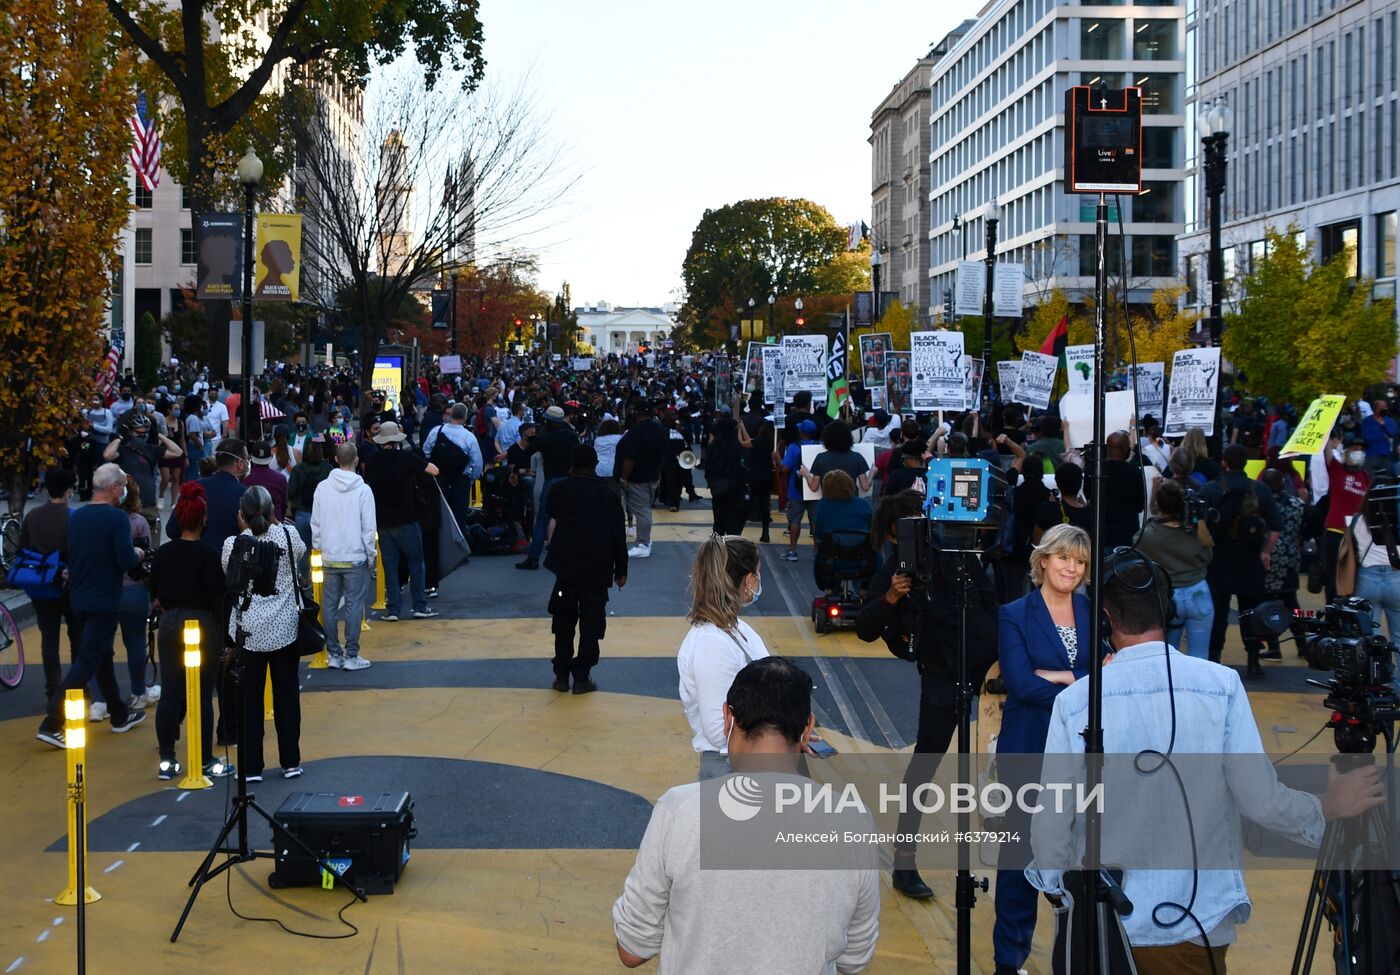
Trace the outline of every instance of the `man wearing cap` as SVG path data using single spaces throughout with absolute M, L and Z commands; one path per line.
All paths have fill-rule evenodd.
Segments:
M 397 623 L 403 606 L 399 570 L 401 560 L 408 564 L 413 619 L 424 619 L 439 616 L 438 612 L 429 608 L 427 603 L 423 538 L 414 503 L 414 480 L 422 472 L 437 476 L 438 468 L 419 455 L 402 449 L 402 444 L 408 438 L 395 421 L 384 421 L 372 438 L 378 449 L 365 463 L 364 479 L 373 493 L 385 584 L 386 608 L 380 619 Z
M 287 505 L 288 478 L 272 468 L 272 454 L 270 446 L 265 441 L 257 441 L 250 444 L 248 448 L 251 467 L 243 479 L 244 487 L 261 486 L 266 488 L 271 495 L 278 520 L 284 522 Z
M 516 564 L 516 569 L 537 570 L 547 540 L 549 520 L 548 500 L 552 488 L 568 476 L 574 448 L 578 445 L 578 436 L 567 423 L 565 413 L 559 405 L 552 405 L 544 413 L 546 429 L 534 438 L 528 451 L 530 455 L 539 454 L 543 463 L 543 480 L 533 536 L 525 560 Z
M 550 512 L 548 555 L 544 565 L 557 575 L 548 606 L 555 640 L 553 689 L 569 692 L 571 676 L 573 694 L 585 694 L 597 689 L 590 675 L 600 656 L 599 642 L 605 634 L 608 588 L 614 581 L 620 589 L 625 585 L 628 570 L 625 522 L 620 499 L 595 472 L 599 458 L 591 445 L 578 445 L 572 450 L 570 473 L 551 488 L 545 503 Z M 579 635 L 577 655 L 574 646 L 575 627 Z

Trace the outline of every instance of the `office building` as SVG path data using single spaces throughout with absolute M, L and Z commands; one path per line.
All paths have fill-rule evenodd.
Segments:
M 1108 251 L 1113 284 L 1125 289 L 1130 303 L 1146 303 L 1155 289 L 1177 281 L 1176 237 L 1183 230 L 1184 5 L 1160 2 L 1088 6 L 1056 0 L 990 0 L 969 29 L 959 28 L 930 70 L 930 317 L 937 317 L 954 281 L 959 260 L 985 258 L 986 216 L 993 201 L 1000 206 L 997 258 L 1024 264 L 1026 305 L 1034 305 L 1058 287 L 1076 301 L 1093 294 L 1094 282 L 1094 198 L 1064 193 L 1064 100 L 1070 85 L 1141 86 L 1144 106 L 1143 157 L 1144 194 L 1111 207 L 1113 232 Z M 1126 254 L 1127 280 L 1118 274 Z

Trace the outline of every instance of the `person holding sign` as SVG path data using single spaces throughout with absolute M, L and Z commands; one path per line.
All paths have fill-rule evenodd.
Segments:
M 810 471 L 804 464 L 798 467 L 798 474 L 805 479 L 811 491 L 820 491 L 822 476 L 833 470 L 843 470 L 857 482 L 862 493 L 870 491 L 871 479 L 868 461 L 853 449 L 854 441 L 850 428 L 844 421 L 832 420 L 822 433 L 822 443 L 825 448 L 814 460 Z

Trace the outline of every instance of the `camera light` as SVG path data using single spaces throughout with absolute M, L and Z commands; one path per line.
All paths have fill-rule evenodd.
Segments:
M 201 650 L 197 649 L 188 649 L 184 651 L 183 658 L 184 666 L 189 669 L 198 669 L 201 665 Z
M 201 640 L 201 631 L 199 621 L 195 619 L 189 619 L 184 622 L 183 633 L 183 643 L 185 647 L 193 647 L 198 648 Z
M 86 740 L 86 727 L 78 726 L 70 729 L 65 732 L 64 740 L 66 748 L 76 750 L 85 748 Z

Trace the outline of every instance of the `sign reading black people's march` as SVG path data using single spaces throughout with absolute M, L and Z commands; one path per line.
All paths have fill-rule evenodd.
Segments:
M 1015 396 L 1018 374 L 1020 366 L 1019 360 L 1004 360 L 997 363 L 998 382 L 1000 387 L 1000 398 L 1003 403 L 1016 402 Z
M 890 413 L 900 415 L 908 411 L 912 394 L 911 353 L 907 351 L 888 351 L 886 355 L 886 387 L 888 404 L 887 408 Z
M 827 394 L 827 340 L 825 335 L 784 335 L 782 342 L 785 378 L 784 389 L 786 401 L 790 402 L 795 394 L 804 391 L 811 392 L 813 402 L 825 402 Z
M 785 401 L 785 378 L 782 346 L 774 344 L 764 344 L 761 349 L 762 361 L 764 399 L 765 403 L 781 409 Z
M 762 368 L 762 350 L 764 343 L 760 342 L 749 342 L 745 362 L 744 385 L 743 389 L 746 396 L 759 388 L 763 379 Z
M 859 346 L 863 387 L 871 393 L 871 409 L 884 409 L 886 398 L 885 355 L 892 350 L 892 336 L 886 332 L 859 336 Z
M 957 331 L 934 331 L 930 332 L 915 332 L 911 334 L 912 380 L 912 406 L 915 412 L 942 410 L 963 410 L 966 398 L 964 364 L 964 335 Z
M 201 301 L 215 299 L 236 300 L 242 297 L 242 218 L 239 214 L 225 213 L 197 214 L 194 219 L 197 259 L 196 298 Z
M 1058 361 L 1056 357 L 1036 352 L 1024 351 L 1017 373 L 1017 383 L 1014 401 L 1039 409 L 1048 409 L 1058 368 Z
M 1160 422 L 1163 418 L 1165 383 L 1165 365 L 1161 362 L 1150 362 L 1128 367 L 1128 389 L 1135 391 L 1141 417 L 1152 416 Z
M 1220 348 L 1181 349 L 1174 354 L 1167 403 L 1163 435 L 1169 437 L 1183 436 L 1193 427 L 1199 427 L 1207 437 L 1213 436 L 1215 431 L 1216 398 L 1220 368 Z

